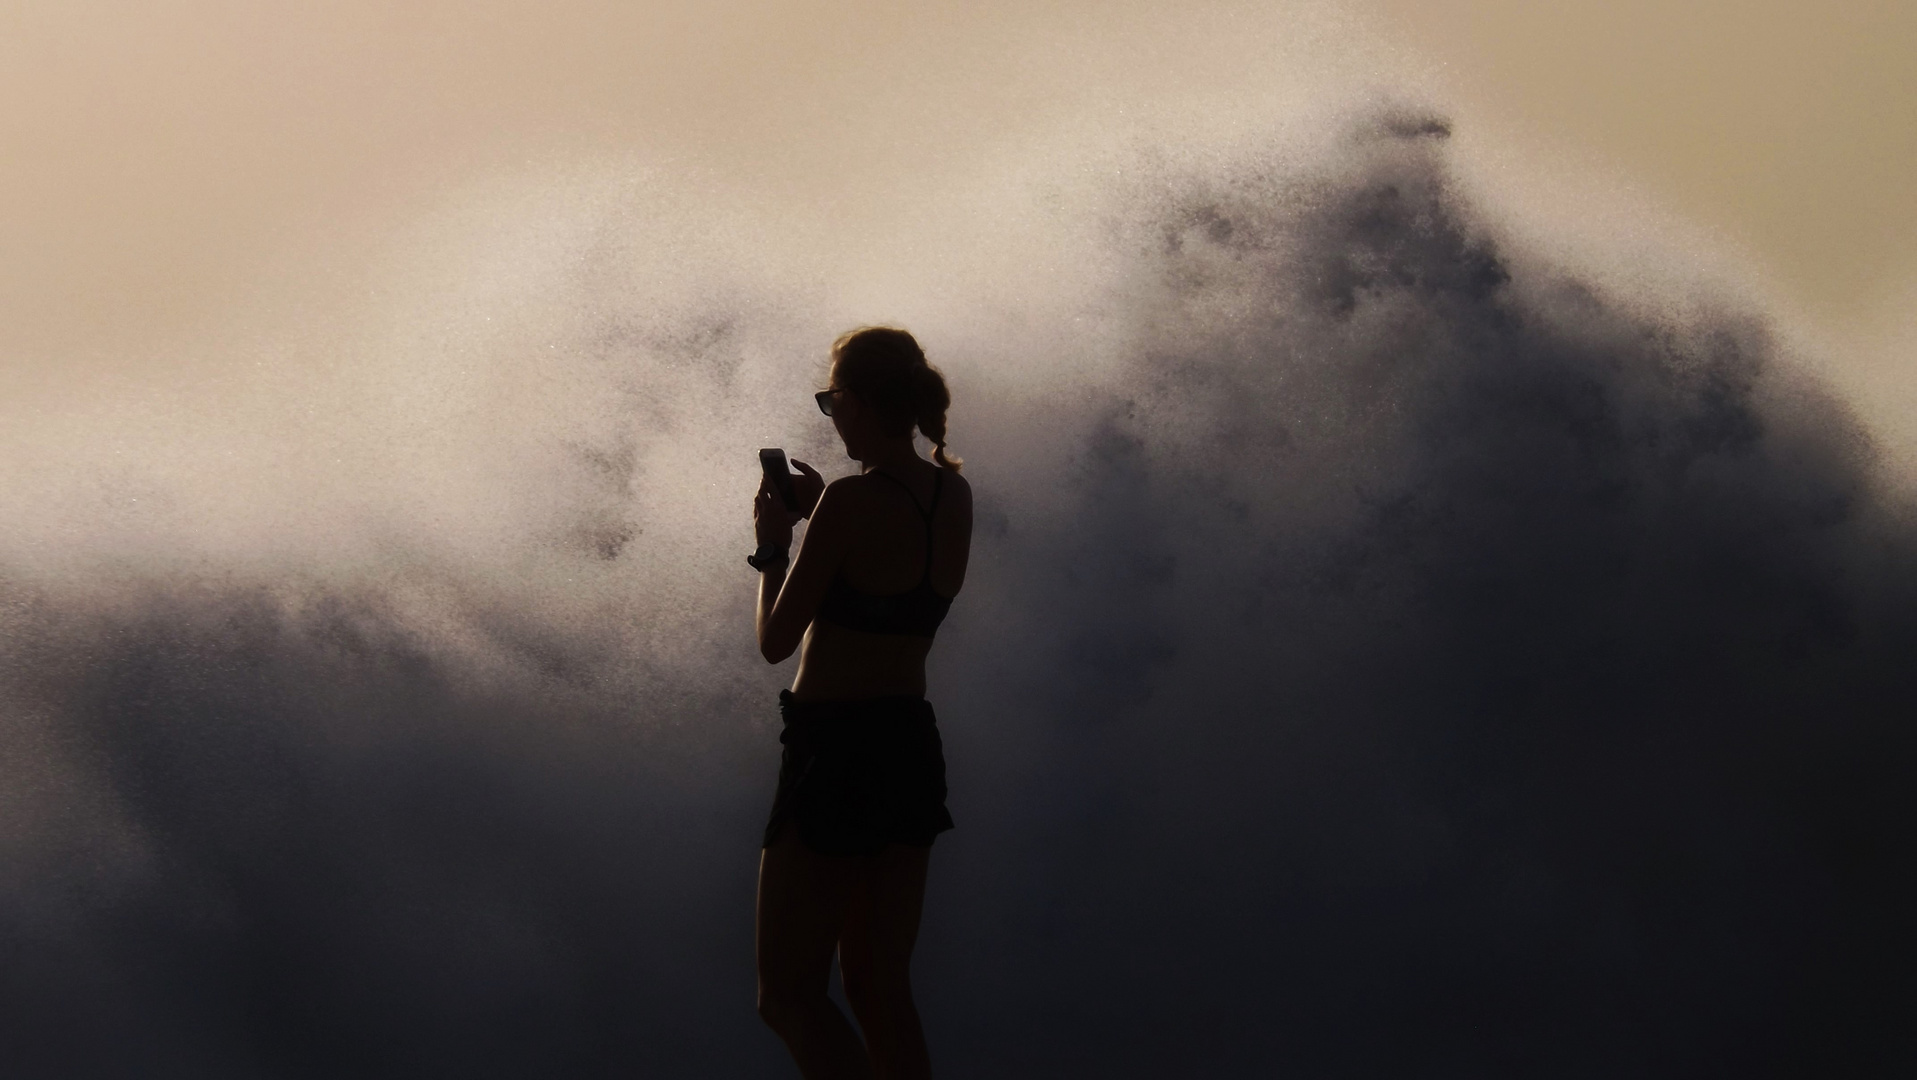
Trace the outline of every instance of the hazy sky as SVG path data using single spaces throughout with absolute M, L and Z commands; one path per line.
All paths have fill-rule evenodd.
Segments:
M 724 181 L 819 204 L 884 202 L 902 175 L 962 172 L 970 153 L 1066 115 L 1090 120 L 1174 96 L 1268 97 L 1302 50 L 1376 84 L 1435 85 L 1511 145 L 1641 185 L 1643 193 L 1744 247 L 1789 291 L 1828 319 L 1862 319 L 1917 281 L 1917 207 L 1909 197 L 1917 142 L 1917 7 L 1894 0 L 1694 0 L 1680 5 L 1638 0 L 1376 0 L 1372 5 L 1026 4 L 811 2 L 345 2 L 308 6 L 198 0 L 9 3 L 0 15 L 0 238 L 4 344 L 11 364 L 98 349 L 129 359 L 136 343 L 245 303 L 245 287 L 270 271 L 301 290 L 323 287 L 311 262 L 357 231 L 385 229 L 460 178 L 556 158 L 624 154 L 713 168 Z
M 1910 195 L 1917 172 L 1917 7 L 1894 0 L 1852 0 L 1831 4 L 1758 0 L 1721 0 L 1519 3 L 1506 0 L 1392 0 L 1386 6 L 1408 42 L 1444 62 L 1450 83 L 1471 106 L 1511 125 L 1513 137 L 1545 140 L 1630 175 L 1676 208 L 1743 244 L 1802 298 L 1836 314 L 1880 298 L 1917 274 L 1917 203 Z
M 1797 330 L 1821 341 L 1828 370 L 1900 455 L 1917 453 L 1917 200 L 1917 7 L 1892 0 L 1707 0 L 1673 5 L 1641 0 L 1376 0 L 1279 4 L 767 2 L 448 2 L 265 5 L 227 0 L 81 0 L 7 5 L 0 21 L 0 312 L 0 390 L 17 402 L 99 400 L 95 379 L 148 381 L 253 362 L 239 340 L 321 342 L 361 318 L 350 302 L 382 287 L 370 267 L 393 238 L 464 186 L 501 176 L 565 176 L 567 169 L 654 168 L 789 230 L 798 221 L 821 237 L 820 278 L 853 282 L 868 268 L 826 256 L 848 238 L 892 236 L 926 218 L 931 203 L 1010 171 L 1031 148 L 1063 138 L 1112 139 L 1206 122 L 1226 136 L 1292 117 L 1306 98 L 1383 92 L 1423 96 L 1458 119 L 1460 150 L 1515 164 L 1547 202 L 1575 203 L 1567 185 L 1595 185 L 1682 226 L 1753 273 Z

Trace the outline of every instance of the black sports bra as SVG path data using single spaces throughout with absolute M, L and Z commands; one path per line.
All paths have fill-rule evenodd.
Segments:
M 933 523 L 942 486 L 943 468 L 936 470 L 930 508 L 921 512 L 926 524 L 926 556 L 925 569 L 918 584 L 905 592 L 877 595 L 861 592 L 848 583 L 842 568 L 831 581 L 816 617 L 848 629 L 933 638 L 953 600 L 936 594 L 931 585 Z M 918 510 L 918 501 L 903 480 L 879 472 L 902 487 Z

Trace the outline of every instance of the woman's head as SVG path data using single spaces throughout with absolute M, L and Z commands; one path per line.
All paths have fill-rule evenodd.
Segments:
M 833 345 L 830 386 L 856 396 L 863 407 L 872 411 L 878 431 L 889 438 L 909 437 L 915 427 L 934 444 L 933 457 L 938 464 L 956 471 L 962 463 L 945 451 L 946 414 L 951 399 L 942 375 L 928 363 L 917 341 L 905 330 L 887 327 L 863 327 L 842 335 Z

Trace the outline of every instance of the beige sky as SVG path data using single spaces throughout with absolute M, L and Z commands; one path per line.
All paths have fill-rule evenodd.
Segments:
M 1857 362 L 1886 394 L 1913 385 L 1899 342 L 1917 340 L 1917 324 L 1899 317 L 1917 281 L 1917 5 L 1904 0 L 1368 0 L 1364 4 L 910 3 L 731 0 L 637 3 L 606 0 L 349 0 L 301 5 L 245 0 L 13 0 L 0 10 L 0 359 L 17 391 L 80 371 L 138 367 L 154 342 L 185 339 L 251 308 L 314 303 L 362 287 L 356 269 L 377 240 L 471 177 L 565 160 L 623 156 L 696 171 L 830 220 L 909 212 L 916 177 L 981 169 L 995 143 L 1046 124 L 1100 123 L 1178 96 L 1258 102 L 1245 116 L 1282 108 L 1282 84 L 1307 53 L 1359 83 L 1434 85 L 1499 140 L 1625 178 L 1648 198 L 1740 248 L 1789 297 L 1837 334 L 1876 335 L 1873 358 Z
M 1680 212 L 1741 242 L 1804 299 L 1836 314 L 1857 302 L 1874 302 L 1917 270 L 1917 5 L 1904 0 L 1720 0 L 1564 2 L 1493 0 L 1387 0 L 1398 32 L 1446 65 L 1446 76 L 1462 99 L 1529 136 L 1570 144 L 1634 176 Z

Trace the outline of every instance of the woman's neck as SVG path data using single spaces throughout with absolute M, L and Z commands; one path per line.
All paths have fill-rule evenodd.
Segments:
M 901 468 L 923 463 L 924 459 L 918 455 L 910 436 L 902 439 L 893 440 L 889 439 L 883 443 L 870 449 L 866 456 L 861 458 L 862 472 L 880 468 Z

